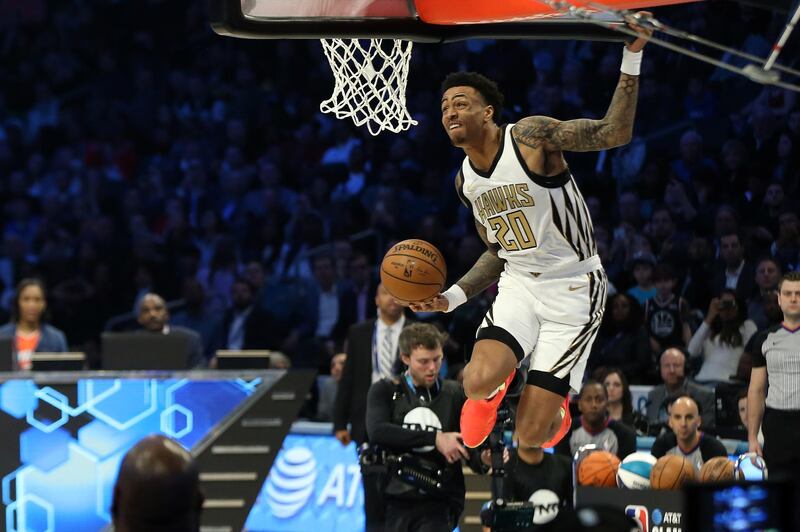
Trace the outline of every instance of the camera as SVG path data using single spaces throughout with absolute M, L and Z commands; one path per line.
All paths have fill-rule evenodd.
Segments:
M 725 310 L 732 309 L 736 307 L 736 302 L 732 300 L 721 300 L 719 306 L 720 310 Z
M 434 493 L 446 495 L 452 491 L 451 481 L 453 476 L 451 470 L 435 462 L 410 453 L 393 454 L 377 446 L 365 443 L 359 451 L 359 463 L 363 474 L 373 473 L 385 475 L 389 478 L 396 478 L 405 484 L 429 493 Z
M 483 448 L 490 449 L 492 484 L 491 488 L 492 500 L 484 505 L 480 515 L 482 525 L 490 527 L 495 532 L 528 530 L 533 524 L 537 506 L 531 501 L 517 502 L 511 502 L 504 499 L 504 483 L 508 477 L 503 461 L 504 449 L 512 444 L 511 437 L 513 431 L 514 405 L 508 402 L 508 397 L 501 402 L 498 410 L 497 421 Z

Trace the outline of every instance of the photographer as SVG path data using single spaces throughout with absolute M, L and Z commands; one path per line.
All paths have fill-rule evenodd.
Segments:
M 461 460 L 470 458 L 458 432 L 461 411 L 465 397 L 459 384 L 453 381 L 442 381 L 438 376 L 442 364 L 444 335 L 430 324 L 415 323 L 406 327 L 399 336 L 400 359 L 409 369 L 396 380 L 382 379 L 371 386 L 368 396 L 366 424 L 369 442 L 388 453 L 389 477 L 385 492 L 387 504 L 385 531 L 448 531 L 454 529 L 464 506 L 465 489 Z M 398 474 L 398 460 L 423 467 L 422 477 L 432 477 L 431 472 L 442 471 L 439 480 L 441 487 L 427 486 L 415 481 L 413 472 Z
M 714 385 L 720 382 L 730 383 L 737 370 L 738 363 L 746 345 L 757 329 L 756 324 L 746 318 L 746 309 L 733 290 L 725 289 L 711 301 L 707 316 L 692 338 L 687 349 L 692 358 L 703 356 L 702 366 L 695 378 L 696 382 Z

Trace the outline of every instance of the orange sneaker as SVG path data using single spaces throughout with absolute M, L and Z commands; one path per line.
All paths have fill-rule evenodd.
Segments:
M 561 425 L 555 435 L 548 441 L 541 445 L 544 448 L 551 448 L 558 444 L 569 431 L 571 427 L 572 420 L 569 408 L 569 397 L 566 397 L 560 409 L 562 417 Z
M 489 399 L 477 400 L 467 399 L 462 408 L 460 423 L 460 429 L 463 442 L 466 447 L 475 448 L 481 445 L 490 434 L 495 425 L 497 416 L 497 408 L 505 396 L 516 373 L 516 368 L 507 378 L 497 393 Z

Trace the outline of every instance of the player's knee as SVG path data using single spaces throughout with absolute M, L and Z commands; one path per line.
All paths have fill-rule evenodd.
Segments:
M 463 379 L 463 385 L 466 396 L 471 399 L 476 400 L 486 399 L 488 395 L 495 391 L 502 382 L 502 378 L 498 379 L 490 368 L 471 363 L 464 368 Z
M 539 447 L 548 440 L 548 434 L 551 430 L 552 425 L 552 421 L 548 420 L 535 419 L 519 420 L 518 418 L 516 429 L 517 440 L 520 446 L 527 447 Z

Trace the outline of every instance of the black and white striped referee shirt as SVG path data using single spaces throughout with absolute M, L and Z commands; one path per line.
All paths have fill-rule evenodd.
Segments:
M 753 367 L 767 367 L 768 389 L 766 400 L 766 407 L 781 410 L 800 410 L 800 326 L 793 330 L 788 328 L 782 323 L 758 334 L 753 355 Z

